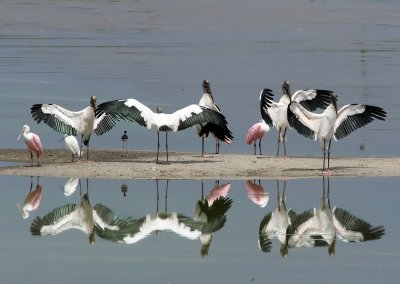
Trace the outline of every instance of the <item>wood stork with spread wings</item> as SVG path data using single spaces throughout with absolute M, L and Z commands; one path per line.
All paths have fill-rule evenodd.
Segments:
M 298 132 L 304 136 L 315 140 L 319 139 L 321 148 L 324 156 L 323 163 L 323 174 L 330 174 L 330 150 L 332 137 L 336 140 L 342 139 L 357 129 L 366 125 L 376 119 L 384 121 L 387 113 L 382 108 L 375 106 L 360 104 L 348 104 L 344 106 L 338 111 L 337 108 L 337 96 L 333 91 L 330 95 L 330 103 L 323 113 L 317 114 L 310 112 L 294 100 L 289 106 L 287 111 L 288 119 L 290 126 L 295 128 Z M 328 156 L 327 169 L 325 167 L 326 152 Z
M 94 244 L 95 242 L 96 228 L 107 229 L 113 231 L 123 230 L 124 227 L 133 222 L 130 217 L 122 218 L 116 216 L 112 210 L 101 204 L 97 204 L 92 208 L 90 203 L 88 194 L 86 192 L 81 198 L 81 204 L 67 204 L 56 208 L 43 217 L 37 217 L 32 223 L 30 229 L 32 235 L 56 235 L 70 229 L 78 229 L 89 235 L 89 244 Z
M 162 113 L 158 107 L 156 113 L 152 111 L 146 106 L 134 98 L 109 101 L 101 104 L 96 108 L 96 117 L 101 117 L 105 115 L 111 118 L 112 122 L 109 127 L 101 128 L 100 135 L 108 131 L 121 119 L 130 121 L 134 121 L 141 125 L 150 129 L 154 127 L 157 131 L 159 138 L 159 131 L 162 131 L 166 133 L 166 142 L 167 162 L 168 164 L 168 132 L 172 131 L 176 132 L 201 123 L 212 123 L 215 127 L 214 133 L 218 139 L 224 141 L 233 139 L 232 133 L 227 126 L 227 122 L 224 116 L 220 113 L 208 108 L 193 104 L 179 110 L 171 114 Z M 156 161 L 158 164 L 159 148 L 159 142 L 158 144 L 157 157 Z
M 284 157 L 286 157 L 286 132 L 289 125 L 287 117 L 287 108 L 291 101 L 297 102 L 310 111 L 313 111 L 319 108 L 325 109 L 329 104 L 329 95 L 332 91 L 316 89 L 298 90 L 291 96 L 290 81 L 285 80 L 282 85 L 283 94 L 278 102 L 270 102 L 268 98 L 269 97 L 273 96 L 272 91 L 268 89 L 264 89 L 260 94 L 260 101 L 261 115 L 265 122 L 271 127 L 275 127 L 278 131 L 278 143 L 277 156 L 279 156 L 280 144 L 282 142 L 284 149 Z
M 360 242 L 379 239 L 385 234 L 385 230 L 383 226 L 373 226 L 365 221 L 360 219 L 343 209 L 335 207 L 332 210 L 330 204 L 329 181 L 329 176 L 327 182 L 327 191 L 325 187 L 325 177 L 323 177 L 323 195 L 321 199 L 320 208 L 308 210 L 301 214 L 297 215 L 291 225 L 287 228 L 286 235 L 287 246 L 291 248 L 300 247 L 305 247 L 328 246 L 328 251 L 329 255 L 335 255 L 335 250 L 336 238 L 346 242 Z
M 209 80 L 204 80 L 202 84 L 203 90 L 203 94 L 199 102 L 200 107 L 205 107 L 213 110 L 217 112 L 221 113 L 220 108 L 215 103 L 213 95 L 211 91 L 210 82 Z M 217 138 L 215 132 L 218 132 L 218 127 L 212 123 L 203 123 L 195 125 L 195 129 L 197 133 L 202 139 L 202 158 L 205 154 L 204 149 L 204 140 L 211 132 Z M 219 154 L 220 142 L 218 138 L 216 140 L 216 147 L 215 154 Z M 231 138 L 230 138 L 223 140 L 227 144 L 231 144 Z
M 284 181 L 284 186 L 282 194 L 280 193 L 279 182 L 277 179 L 277 191 L 278 203 L 276 207 L 273 211 L 266 214 L 260 223 L 259 230 L 259 248 L 264 252 L 271 252 L 272 243 L 271 239 L 276 238 L 280 241 L 281 245 L 280 250 L 282 257 L 286 257 L 288 253 L 288 247 L 286 244 L 286 231 L 288 227 L 294 219 L 296 215 L 294 211 L 290 209 L 286 209 L 286 197 L 285 195 L 286 181 Z
M 86 147 L 87 145 L 87 160 L 89 157 L 89 145 L 90 137 L 93 131 L 97 134 L 102 131 L 103 127 L 109 127 L 115 120 L 108 120 L 105 115 L 95 118 L 96 101 L 96 97 L 92 96 L 90 99 L 90 103 L 88 107 L 76 112 L 68 110 L 56 104 L 34 104 L 31 108 L 31 115 L 37 123 L 44 122 L 56 131 L 63 134 L 76 136 L 79 132 L 81 135 L 81 143 L 80 147 L 82 153 L 82 141 Z

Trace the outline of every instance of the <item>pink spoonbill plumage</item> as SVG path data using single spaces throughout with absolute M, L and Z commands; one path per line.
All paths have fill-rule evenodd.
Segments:
M 246 143 L 250 145 L 250 144 L 254 143 L 254 155 L 256 155 L 256 147 L 257 149 L 256 142 L 258 139 L 259 143 L 259 154 L 262 155 L 261 144 L 262 138 L 264 137 L 265 133 L 269 131 L 270 127 L 265 122 L 262 118 L 260 121 L 249 128 L 246 138 Z
M 28 125 L 24 125 L 21 132 L 17 139 L 18 141 L 22 135 L 30 153 L 31 157 L 31 165 L 33 165 L 33 152 L 35 152 L 37 157 L 37 165 L 40 166 L 40 157 L 43 153 L 43 149 L 42 144 L 40 138 L 37 134 L 30 132 L 30 128 Z

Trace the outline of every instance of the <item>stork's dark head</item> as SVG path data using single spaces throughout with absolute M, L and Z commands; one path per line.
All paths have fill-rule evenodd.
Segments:
M 208 80 L 204 80 L 202 84 L 203 89 L 204 93 L 208 93 L 211 94 L 210 81 Z
M 282 85 L 282 88 L 283 94 L 287 94 L 287 95 L 291 96 L 290 85 L 290 81 L 286 80 L 285 80 Z
M 96 108 L 96 96 L 91 96 L 90 101 L 90 106 L 94 108 L 95 110 Z

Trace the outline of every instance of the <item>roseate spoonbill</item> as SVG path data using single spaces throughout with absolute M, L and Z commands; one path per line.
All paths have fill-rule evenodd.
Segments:
M 175 132 L 182 130 L 200 123 L 209 122 L 215 125 L 215 134 L 217 138 L 224 141 L 226 140 L 233 139 L 231 131 L 227 128 L 227 122 L 224 116 L 220 113 L 204 107 L 193 104 L 179 110 L 171 114 L 163 113 L 158 113 L 160 109 L 155 113 L 138 101 L 132 98 L 128 99 L 115 100 L 103 103 L 98 106 L 96 110 L 96 116 L 100 117 L 104 115 L 111 118 L 113 122 L 111 126 L 105 129 L 99 134 L 102 134 L 110 130 L 121 118 L 125 120 L 134 121 L 141 125 L 150 129 L 155 126 L 157 132 L 162 131 L 166 133 L 166 142 L 167 162 L 168 164 L 168 132 L 172 131 Z M 156 161 L 158 164 L 159 148 L 159 144 L 158 142 L 157 157 Z
M 40 137 L 34 133 L 30 132 L 30 128 L 28 125 L 24 125 L 20 134 L 17 139 L 18 141 L 23 134 L 24 140 L 30 152 L 31 158 L 31 165 L 33 165 L 33 150 L 36 154 L 37 158 L 37 165 L 40 166 L 40 162 L 39 158 L 43 153 L 43 148 L 41 142 Z
M 279 156 L 279 148 L 281 141 L 284 148 L 284 157 L 286 157 L 286 132 L 289 125 L 287 118 L 287 108 L 291 101 L 295 101 L 304 106 L 307 110 L 313 111 L 319 108 L 325 109 L 329 103 L 329 95 L 332 91 L 315 89 L 303 90 L 298 90 L 291 97 L 290 82 L 286 80 L 283 82 L 282 87 L 283 94 L 279 101 L 268 104 L 264 103 L 264 97 L 266 93 L 261 92 L 260 97 L 260 101 L 261 115 L 264 120 L 270 127 L 274 126 L 278 131 L 278 145 L 277 156 Z
M 344 106 L 338 111 L 337 108 L 337 95 L 333 91 L 330 96 L 330 103 L 323 113 L 317 114 L 311 112 L 301 106 L 298 102 L 292 101 L 288 108 L 288 119 L 291 127 L 294 127 L 298 132 L 304 136 L 315 140 L 319 139 L 324 158 L 323 161 L 323 174 L 330 174 L 330 149 L 332 137 L 336 140 L 342 139 L 357 129 L 366 125 L 376 119 L 384 121 L 386 116 L 386 111 L 379 107 L 361 104 L 348 104 Z M 328 154 L 327 169 L 325 167 L 326 152 Z
M 76 156 L 79 157 L 81 157 L 81 149 L 75 136 L 71 135 L 64 134 L 64 138 L 63 138 L 67 149 L 71 151 L 72 155 L 71 163 L 72 161 L 73 163 L 75 155 Z
M 267 132 L 271 129 L 270 128 L 265 122 L 262 118 L 260 121 L 249 128 L 246 138 L 246 143 L 250 145 L 250 144 L 254 143 L 254 155 L 256 155 L 256 142 L 258 139 L 259 143 L 259 154 L 262 155 L 261 145 L 261 141 L 265 134 Z
M 128 153 L 127 147 L 128 137 L 126 129 L 121 137 L 123 149 L 124 154 L 127 155 Z
M 253 203 L 262 208 L 263 208 L 267 205 L 269 200 L 269 196 L 267 192 L 265 192 L 260 180 L 258 180 L 258 185 L 255 181 L 247 180 L 246 183 L 246 188 L 248 197 Z
M 278 200 L 276 208 L 271 212 L 270 212 L 265 215 L 260 223 L 259 230 L 259 245 L 260 249 L 264 252 L 270 252 L 272 244 L 271 239 L 276 238 L 281 242 L 280 252 L 283 257 L 286 257 L 288 254 L 288 248 L 286 244 L 286 231 L 288 227 L 296 216 L 295 212 L 290 209 L 286 209 L 286 198 L 285 194 L 286 182 L 285 180 L 282 194 L 279 187 L 279 182 L 277 179 L 277 194 Z
M 81 143 L 80 147 L 82 150 L 82 142 L 87 148 L 87 160 L 89 157 L 89 145 L 90 137 L 93 131 L 98 135 L 103 131 L 103 128 L 113 127 L 116 123 L 116 119 L 110 119 L 104 115 L 97 118 L 95 118 L 96 101 L 96 97 L 92 95 L 89 106 L 80 111 L 74 112 L 55 104 L 34 104 L 31 108 L 31 115 L 38 124 L 42 121 L 59 133 L 76 136 L 79 132 L 81 135 Z
M 36 187 L 34 191 L 32 191 L 33 187 L 33 177 L 31 177 L 30 189 L 28 194 L 25 199 L 22 208 L 17 202 L 17 206 L 20 211 L 21 215 L 23 219 L 27 219 L 29 216 L 31 211 L 35 210 L 39 207 L 42 195 L 42 188 L 40 184 L 39 183 L 39 177 L 36 179 L 38 179 Z
M 211 91 L 210 82 L 209 80 L 204 80 L 202 84 L 203 90 L 204 92 L 199 102 L 200 107 L 205 107 L 213 110 L 217 112 L 221 113 L 220 108 L 215 104 L 213 95 Z M 216 137 L 214 132 L 218 131 L 218 127 L 211 123 L 203 123 L 195 125 L 195 129 L 197 133 L 202 139 L 202 156 L 203 158 L 205 153 L 204 150 L 204 139 L 211 133 Z M 220 145 L 218 137 L 216 140 L 216 149 L 215 154 L 219 154 Z M 229 137 L 223 142 L 230 144 L 233 137 Z
M 32 235 L 56 235 L 70 229 L 78 229 L 89 235 L 89 244 L 95 244 L 95 235 L 99 229 L 100 230 L 106 229 L 113 231 L 123 230 L 126 226 L 132 222 L 130 217 L 122 219 L 115 215 L 113 211 L 107 207 L 101 204 L 97 204 L 92 208 L 89 199 L 88 193 L 81 195 L 81 204 L 67 204 L 56 208 L 43 217 L 37 217 L 32 223 L 30 229 Z

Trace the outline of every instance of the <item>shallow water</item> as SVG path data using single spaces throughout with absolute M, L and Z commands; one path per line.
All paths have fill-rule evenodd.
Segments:
M 381 281 L 388 283 L 397 283 L 400 277 L 398 241 L 400 234 L 396 212 L 399 195 L 397 188 L 399 178 L 330 178 L 330 208 L 339 207 L 374 226 L 384 226 L 385 232 L 381 239 L 358 243 L 345 243 L 337 237 L 335 256 L 329 256 L 327 246 L 322 247 L 289 249 L 288 256 L 284 259 L 280 253 L 280 242 L 274 238 L 269 252 L 262 252 L 258 245 L 259 226 L 265 215 L 277 206 L 277 182 L 273 180 L 260 180 L 267 201 L 266 207 L 260 207 L 251 200 L 245 187 L 246 181 L 219 181 L 220 187 L 230 182 L 230 187 L 221 193 L 232 203 L 225 213 L 226 221 L 221 228 L 215 231 L 207 255 L 201 256 L 201 242 L 197 234 L 190 239 L 168 230 L 153 232 L 134 243 L 128 244 L 117 243 L 96 235 L 94 245 L 89 244 L 88 235 L 78 230 L 71 229 L 55 235 L 45 236 L 33 236 L 30 232 L 30 226 L 38 216 L 42 218 L 57 207 L 68 204 L 80 204 L 81 194 L 88 193 L 91 206 L 102 204 L 110 209 L 121 218 L 131 217 L 137 219 L 160 212 L 176 212 L 194 219 L 194 207 L 199 200 L 209 196 L 215 186 L 215 181 L 207 180 L 203 182 L 190 180 L 174 181 L 159 180 L 158 185 L 158 202 L 156 180 L 91 180 L 81 179 L 72 190 L 64 191 L 68 178 L 32 178 L 33 191 L 37 189 L 37 184 L 41 185 L 41 198 L 38 208 L 30 212 L 27 218 L 23 220 L 15 204 L 22 205 L 30 189 L 31 177 L 2 177 L 0 192 L 0 226 L 2 230 L 0 237 L 2 282 L 7 283 L 38 282 L 67 283 L 75 282 L 100 283 L 134 281 L 141 283 L 242 283 L 275 281 L 307 283 L 323 281 L 327 283 L 352 282 L 374 283 Z M 285 191 L 287 208 L 299 213 L 312 208 L 318 208 L 323 192 L 322 179 L 287 180 Z M 126 196 L 120 191 L 123 184 L 127 187 Z M 283 181 L 279 181 L 280 194 L 283 190 Z
M 23 124 L 30 124 L 33 132 L 40 134 L 45 148 L 59 148 L 65 146 L 59 141 L 62 136 L 45 125 L 35 125 L 29 113 L 30 106 L 35 103 L 55 103 L 72 110 L 79 110 L 86 106 L 91 95 L 97 95 L 99 103 L 112 99 L 134 97 L 154 109 L 158 105 L 164 105 L 166 113 L 197 102 L 202 94 L 201 83 L 203 79 L 210 79 L 216 101 L 226 115 L 236 140 L 229 146 L 222 146 L 222 152 L 252 153 L 252 147 L 245 144 L 244 139 L 248 127 L 259 120 L 258 95 L 261 88 L 270 87 L 280 97 L 281 82 L 286 79 L 291 80 L 293 90 L 301 88 L 321 88 L 335 90 L 339 96 L 339 104 L 364 103 L 381 106 L 389 112 L 387 122 L 374 122 L 332 146 L 333 155 L 371 156 L 398 155 L 399 101 L 397 97 L 400 60 L 398 8 L 397 1 L 296 1 L 254 1 L 250 3 L 242 1 L 166 1 L 44 1 L 1 1 L 0 6 L 0 65 L 1 99 L 0 126 L 2 130 L 1 147 L 24 147 L 23 142 L 15 140 Z M 102 137 L 92 137 L 91 147 L 116 149 L 123 147 L 120 138 L 126 128 L 129 135 L 129 148 L 151 150 L 156 148 L 155 133 L 132 123 L 123 122 Z M 321 155 L 319 145 L 292 131 L 288 132 L 288 155 Z M 170 151 L 200 151 L 201 142 L 192 129 L 170 136 Z M 271 131 L 264 143 L 264 152 L 270 156 L 276 153 L 277 132 Z M 208 138 L 207 151 L 213 151 L 213 140 Z

